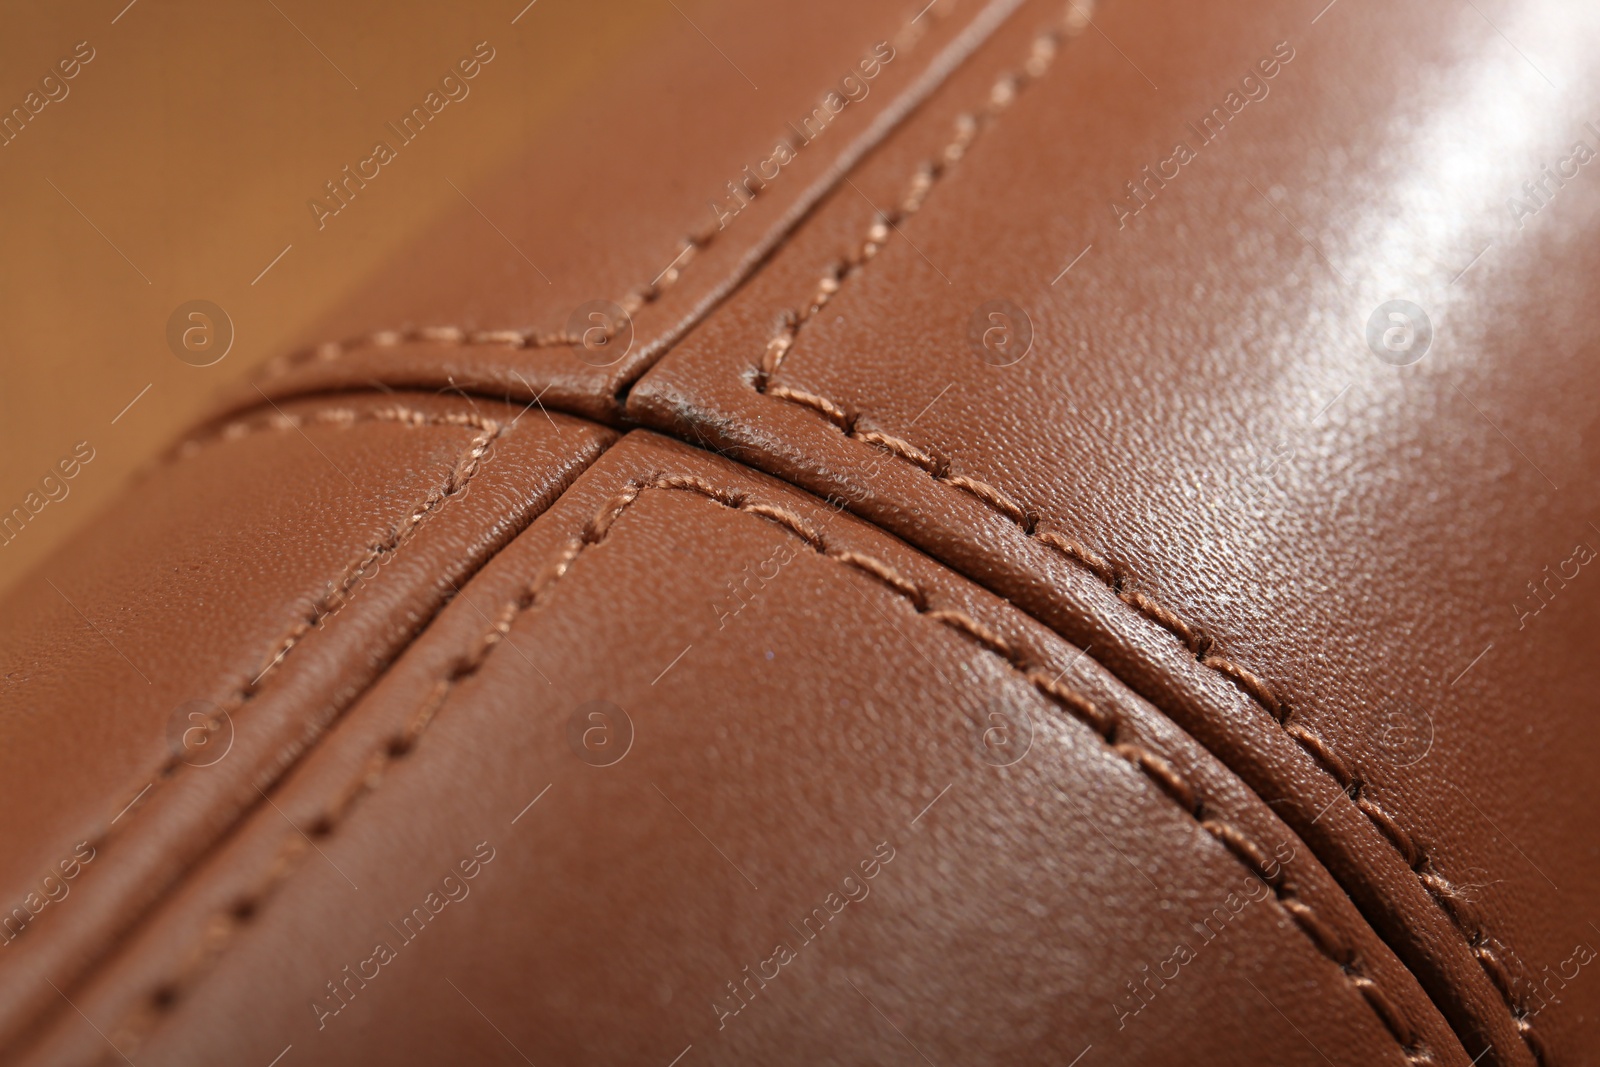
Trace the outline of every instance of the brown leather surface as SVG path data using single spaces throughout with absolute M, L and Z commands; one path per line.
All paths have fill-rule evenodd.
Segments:
M 1584 66 L 1572 64 L 1558 98 L 1477 15 L 1444 4 L 1412 5 L 1376 40 L 1360 10 L 1336 10 L 1310 28 L 1297 5 L 1262 3 L 1192 10 L 1152 28 L 1135 5 L 1107 7 L 1100 25 L 1111 40 L 1139 40 L 1140 65 L 1163 72 L 1157 94 L 1105 40 L 1085 41 L 993 115 L 871 259 L 850 270 L 822 310 L 809 303 L 842 257 L 859 257 L 877 205 L 902 205 L 918 171 L 1026 48 L 977 59 L 852 181 L 755 281 L 642 382 L 629 403 L 640 419 L 698 437 L 817 491 L 851 496 L 859 510 L 1095 650 L 1253 784 L 1313 846 L 1480 1053 L 1524 1063 L 1540 1048 L 1562 1063 L 1592 1044 L 1581 1029 L 1600 1007 L 1600 983 L 1573 981 L 1593 939 L 1597 855 L 1580 841 L 1599 797 L 1587 768 L 1596 749 L 1596 599 L 1573 574 L 1597 541 L 1591 368 L 1594 250 L 1570 235 L 1600 199 L 1579 181 L 1522 231 L 1509 224 L 1503 198 L 1584 131 Z M 1185 128 L 1282 40 L 1295 52 L 1268 86 L 1127 225 L 1109 207 Z M 1413 367 L 1387 367 L 1363 343 L 1365 314 L 1397 294 L 1426 302 L 1438 329 L 1432 352 Z M 1013 366 L 991 367 L 966 344 L 972 310 L 992 298 L 1012 299 L 1032 316 L 1033 350 Z M 1384 744 L 1393 730 L 1429 732 L 1427 752 Z M 1448 117 L 1471 112 L 1482 128 L 1464 143 Z M 1546 592 L 1529 589 L 1567 561 Z
M 97 455 L 61 501 L 52 501 L 11 541 L 0 536 L 0 590 L 6 589 L 116 497 L 131 476 L 213 405 L 217 389 L 245 381 L 463 200 L 460 193 L 497 174 L 528 134 L 562 116 L 571 100 L 593 97 L 635 53 L 706 46 L 689 23 L 662 0 L 542 0 L 525 14 L 419 0 L 350 0 L 334 5 L 297 0 L 226 6 L 206 0 L 63 0 L 45 5 L 7 5 L 0 50 L 0 109 L 15 106 L 84 41 L 96 57 L 33 103 L 42 109 L 16 137 L 0 137 L 0 293 L 0 501 L 17 506 L 73 443 L 88 439 Z M 344 166 L 361 158 L 377 137 L 480 40 L 497 49 L 497 57 L 378 181 L 370 183 L 356 206 L 319 230 L 306 202 Z M 167 324 L 177 306 L 199 298 L 215 302 L 232 320 L 234 345 L 218 363 L 198 368 L 169 349 Z M 697 0 L 677 0 L 687 16 L 700 18 Z
M 73 999 L 126 1053 L 166 1064 L 268 1059 L 290 1043 L 299 1062 L 668 1061 L 689 1046 L 697 1062 L 889 1062 L 921 1053 L 933 1062 L 1069 1062 L 1087 1048 L 1125 1062 L 1218 1062 L 1250 1043 L 1279 1063 L 1398 1063 L 1406 1057 L 1360 983 L 1418 1046 L 1464 1064 L 1443 1021 L 1327 875 L 1258 797 L 1096 664 L 1025 616 L 886 536 L 808 496 L 682 445 L 635 433 L 608 454 L 470 584 L 417 645 L 154 918 L 116 965 Z M 116 1061 L 102 1039 L 63 1004 L 38 1061 Z M 587 751 L 608 765 L 590 766 L 570 744 L 572 722 L 596 699 L 624 709 Z M 727 578 L 748 562 L 772 577 L 736 615 L 727 606 Z M 454 894 L 420 930 L 398 924 L 431 890 Z M 472 879 L 442 880 L 462 859 L 493 854 Z M 997 701 L 1015 736 L 985 746 Z M 1363 962 L 1346 974 L 1311 933 Z M 1142 996 L 1121 988 L 1171 960 Z M 747 966 L 770 979 L 733 999 Z M 1208 940 L 1189 928 L 1221 906 Z M 813 904 L 829 919 L 801 927 Z
M 468 192 L 471 199 L 307 336 L 303 347 L 269 363 L 262 378 L 238 392 L 239 404 L 259 403 L 258 387 L 276 397 L 317 389 L 352 387 L 372 380 L 433 388 L 453 384 L 501 395 L 534 395 L 593 417 L 616 417 L 618 396 L 688 325 L 741 280 L 855 159 L 871 148 L 1014 8 L 1018 0 L 908 7 L 831 0 L 752 11 L 730 3 L 701 14 L 695 23 L 715 48 L 742 58 L 723 62 L 706 43 L 646 50 L 591 97 L 576 102 L 559 122 L 533 132 L 498 182 Z M 737 72 L 746 66 L 761 73 L 754 83 Z M 587 349 L 579 342 L 595 328 L 601 331 Z
M 95 854 L 0 956 L 3 1055 L 18 1062 L 677 1062 L 1592 1063 L 1598 858 L 1593 847 L 1597 601 L 1583 576 L 1597 549 L 1592 383 L 1595 194 L 1587 185 L 1595 14 L 1571 7 L 1240 0 L 1208 6 L 1000 1 L 759 11 L 731 4 L 695 9 L 696 32 L 638 52 L 553 124 L 527 130 L 502 171 L 222 408 L 224 415 L 8 604 L 0 720 L 13 833 L 0 875 L 18 900 L 85 840 Z M 720 228 L 713 198 L 884 40 L 895 42 L 870 87 Z M 213 768 L 179 770 L 168 741 L 176 705 L 196 697 L 242 708 L 235 751 Z M 859 896 L 740 1000 L 723 1000 L 850 873 Z M 571 344 L 573 309 L 599 299 L 628 312 L 598 357 Z M 627 709 L 632 742 L 622 763 L 596 763 L 591 700 Z M 1383 331 L 1393 299 L 1423 307 L 1432 338 L 1407 352 Z M 992 741 L 1015 736 L 1021 707 L 1034 731 L 1025 759 L 997 768 Z M 1215 940 L 1194 925 L 1232 894 L 1236 909 Z M 338 595 L 374 544 L 392 561 Z M 251 687 L 290 634 L 294 654 Z
M 4 895 L 3 1030 L 11 1037 L 57 997 L 47 983 L 68 984 L 109 950 L 122 930 L 163 893 L 319 736 L 474 571 L 552 499 L 610 438 L 609 432 L 572 420 L 469 399 L 401 395 L 291 404 L 193 438 L 147 476 L 93 531 L 73 542 L 14 594 L 5 616 L 0 797 L 10 819 L 0 869 Z M 60 863 L 93 855 L 68 879 Z

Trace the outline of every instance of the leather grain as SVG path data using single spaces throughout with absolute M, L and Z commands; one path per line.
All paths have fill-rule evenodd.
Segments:
M 1321 1063 L 1320 1047 L 1351 1063 L 1406 1063 L 1404 1052 L 1365 994 L 1308 931 L 1340 944 L 1416 1046 L 1465 1064 L 1442 1020 L 1333 882 L 1262 800 L 1091 660 L 1015 610 L 890 538 L 806 495 L 679 444 L 636 433 L 612 450 L 472 582 L 422 639 L 140 934 L 123 958 L 74 999 L 124 1047 L 160 1063 L 270 1057 L 288 1042 L 303 1061 L 669 1061 L 685 1049 L 702 1062 L 871 1063 L 925 1055 L 935 1062 L 1069 1062 L 1092 1044 L 1127 1062 L 1221 1061 L 1249 1045 L 1275 1063 Z M 102 1040 L 64 1009 L 37 1062 L 109 1057 Z M 732 615 L 726 585 L 749 564 L 770 575 Z M 443 902 L 426 924 L 402 920 L 432 892 Z M 472 878 L 444 879 L 463 859 L 493 855 Z M 622 709 L 594 723 L 583 713 L 597 699 Z M 1093 992 L 1073 975 L 1104 975 Z
M 1599 546 L 1592 364 L 1600 194 L 1590 190 L 1593 12 L 1546 0 L 1527 6 L 1230 0 L 1229 4 L 941 3 L 696 10 L 696 35 L 643 52 L 554 125 L 531 129 L 510 165 L 220 414 L 7 605 L 0 794 L 15 817 L 0 880 L 21 901 L 84 842 L 95 853 L 0 952 L 0 1054 L 15 1062 L 716 1062 L 1570 1064 L 1593 1062 L 1600 861 L 1592 842 L 1600 608 L 1586 571 Z M 729 189 L 854 69 L 860 93 L 766 181 Z M 180 746 L 192 699 L 228 710 L 235 744 L 222 762 Z
M 304 347 L 268 364 L 260 380 L 237 393 L 240 405 L 314 389 L 361 387 L 373 379 L 431 389 L 452 385 L 527 399 L 535 395 L 591 417 L 616 418 L 620 394 L 684 330 L 744 278 L 852 162 L 869 150 L 1015 8 L 1017 0 L 903 8 L 830 0 L 757 12 L 721 4 L 694 24 L 714 45 L 695 37 L 692 47 L 640 48 L 612 83 L 577 104 L 555 124 L 529 131 L 526 145 L 493 186 L 481 190 L 308 336 Z M 753 82 L 713 49 L 736 55 L 761 77 Z
M 49 983 L 68 987 L 232 825 L 388 664 L 462 582 L 561 490 L 611 439 L 609 432 L 560 416 L 560 424 L 490 402 L 402 395 L 294 404 L 220 427 L 181 446 L 94 528 L 63 548 L 10 602 L 0 643 L 8 669 L 0 699 L 0 795 L 10 823 L 0 866 L 4 895 L 0 1031 L 11 1038 L 61 1000 Z M 61 862 L 91 857 L 64 879 Z
M 1184 12 L 1153 27 L 1132 4 L 1105 10 L 1104 38 L 1141 41 L 1142 63 L 1164 72 L 1158 94 L 1106 40 L 1082 39 L 1037 77 L 1026 75 L 1027 42 L 995 42 L 836 195 L 760 277 L 645 378 L 629 399 L 637 418 L 699 438 L 814 490 L 849 496 L 858 510 L 1006 596 L 1142 680 L 1133 682 L 1285 811 L 1478 1051 L 1510 1063 L 1577 1056 L 1600 986 L 1575 980 L 1593 939 L 1595 852 L 1570 847 L 1593 811 L 1594 717 L 1553 711 L 1593 705 L 1596 600 L 1579 586 L 1595 509 L 1588 306 L 1597 259 L 1572 226 L 1593 224 L 1597 194 L 1575 181 L 1537 222 L 1510 223 L 1503 200 L 1583 130 L 1583 66 L 1564 67 L 1568 88 L 1557 96 L 1476 13 L 1426 3 L 1390 15 L 1398 30 L 1377 43 L 1352 11 L 1307 26 L 1297 5 L 1262 3 Z M 1434 351 L 1413 367 L 1381 363 L 1362 339 L 1366 312 L 1397 293 L 1425 300 L 1436 320 Z M 973 311 L 992 299 L 1013 300 L 1031 319 L 1032 351 L 1013 366 L 993 366 L 967 344 Z M 1209 144 L 1186 126 L 1240 86 L 1218 76 L 1295 53 Z M 1198 150 L 1176 179 L 1127 191 L 1174 137 Z M 1432 746 L 1385 744 L 1400 729 Z

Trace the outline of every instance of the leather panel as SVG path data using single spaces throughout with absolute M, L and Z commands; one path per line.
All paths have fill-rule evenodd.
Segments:
M 1467 1063 L 1443 1020 L 1301 841 L 1234 776 L 1087 656 L 995 598 L 829 504 L 677 443 L 636 432 L 612 450 L 472 582 L 419 641 L 127 947 L 61 1010 L 45 1041 L 21 1062 L 116 1061 L 114 1051 L 158 1063 L 270 1058 L 290 1044 L 297 1062 L 669 1062 L 676 1056 L 711 1062 L 1069 1062 L 1086 1051 L 1104 1062 L 1183 1063 L 1251 1056 L 1274 1063 Z
M 850 163 L 872 147 L 1016 7 L 1017 0 L 893 4 L 827 0 L 798 6 L 694 5 L 657 34 L 640 35 L 557 123 L 528 131 L 527 143 L 488 187 L 463 191 L 464 202 L 308 336 L 304 347 L 270 364 L 257 385 L 276 398 L 314 390 L 360 387 L 375 379 L 396 387 L 458 387 L 500 396 L 542 399 L 595 418 L 616 419 L 619 392 L 756 264 Z M 236 402 L 253 405 L 258 394 L 246 387 Z
M 1593 954 L 1597 855 L 1573 847 L 1600 795 L 1586 764 L 1597 743 L 1594 706 L 1598 601 L 1580 577 L 1596 546 L 1590 352 L 1596 189 L 1569 179 L 1537 216 L 1507 208 L 1546 162 L 1579 157 L 1593 72 L 1571 49 L 1594 32 L 1592 12 L 1553 4 L 1486 14 L 1438 2 L 1391 11 L 1344 3 L 1322 14 L 1265 0 L 1221 8 L 1108 5 L 1077 40 L 1055 4 L 1029 6 L 831 197 L 761 273 L 637 384 L 629 413 L 850 505 L 1086 646 L 1243 776 L 1308 840 L 1486 1063 L 1581 1062 L 1600 985 L 1578 977 Z M 1365 336 L 1369 315 L 1397 296 L 1427 305 L 1432 350 L 1414 364 Z M 1015 349 L 982 349 L 990 301 L 1010 303 Z M 1196 158 L 1157 171 L 1180 139 Z M 1187 125 L 1223 106 L 1208 140 Z M 1543 57 L 1536 70 L 1507 37 Z
M 0 1032 L 12 1038 L 40 1012 L 60 1004 L 50 983 L 68 987 L 147 908 L 307 749 L 470 575 L 556 495 L 609 442 L 611 432 L 568 418 L 469 399 L 402 395 L 299 402 L 230 422 L 187 442 L 16 592 L 8 603 L 0 646 L 7 673 L 0 696 L 0 805 L 8 814 L 8 845 L 0 861 L 5 907 L 0 982 Z

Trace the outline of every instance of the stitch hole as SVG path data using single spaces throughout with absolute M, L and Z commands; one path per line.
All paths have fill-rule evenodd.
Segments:
M 236 923 L 243 924 L 248 923 L 254 919 L 258 913 L 258 902 L 253 898 L 246 897 L 238 900 L 230 907 L 229 914 Z
M 159 986 L 150 992 L 150 1002 L 152 1007 L 161 1012 L 171 1011 L 178 999 L 178 990 L 174 985 L 167 983 Z
M 402 758 L 410 754 L 413 748 L 413 743 L 411 739 L 402 735 L 397 735 L 389 740 L 386 745 L 385 750 L 389 757 L 395 759 Z
M 332 835 L 334 828 L 334 823 L 327 814 L 322 814 L 314 821 L 308 829 L 309 835 L 316 838 L 326 838 Z

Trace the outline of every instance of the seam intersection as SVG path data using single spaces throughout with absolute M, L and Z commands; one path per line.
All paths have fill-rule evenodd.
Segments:
M 938 156 L 919 165 L 897 206 L 875 217 L 859 247 L 827 267 L 809 301 L 798 310 L 784 309 L 748 383 L 759 394 L 812 410 L 849 437 L 881 450 L 976 499 L 1017 526 L 1024 533 L 1094 574 L 1120 600 L 1173 635 L 1203 665 L 1218 673 L 1265 710 L 1292 740 L 1308 753 L 1400 854 L 1423 888 L 1447 916 L 1501 996 L 1520 1037 L 1540 1067 L 1549 1063 L 1546 1049 L 1493 946 L 1499 942 L 1463 911 L 1464 895 L 1433 866 L 1427 852 L 1405 828 L 1365 792 L 1365 783 L 1319 734 L 1303 723 L 1258 674 L 1214 651 L 1215 639 L 1133 585 L 1132 576 L 1060 531 L 1041 527 L 1039 513 L 992 485 L 952 470 L 950 460 L 882 431 L 861 425 L 864 416 L 819 393 L 775 383 L 773 379 L 804 328 L 840 290 L 844 282 L 863 272 L 899 225 L 922 208 L 929 193 L 1018 95 L 1050 69 L 1061 40 L 1079 34 L 1089 23 L 1089 13 L 1070 0 L 1060 26 L 1037 35 L 1021 68 L 999 76 L 979 109 L 957 115 L 952 138 Z
M 360 769 L 336 794 L 309 830 L 313 837 L 328 837 L 382 784 L 391 765 L 412 753 L 459 683 L 478 674 L 521 616 L 548 603 L 553 590 L 585 552 L 603 543 L 625 512 L 649 490 L 686 492 L 782 528 L 822 557 L 866 576 L 905 601 L 914 613 L 947 628 L 997 658 L 1054 705 L 1094 732 L 1111 752 L 1141 772 L 1155 787 L 1267 886 L 1287 915 L 1376 1015 L 1410 1064 L 1420 1066 L 1437 1062 L 1395 1002 L 1364 972 L 1360 957 L 1344 938 L 1299 897 L 1283 866 L 1242 829 L 1213 813 L 1204 796 L 1171 762 L 1146 747 L 1120 739 L 1120 717 L 1059 682 L 1060 672 L 963 610 L 937 607 L 927 592 L 888 563 L 869 554 L 833 546 L 820 530 L 790 508 L 761 503 L 743 490 L 723 488 L 694 475 L 660 473 L 647 480 L 631 482 L 598 508 L 578 534 L 552 553 L 528 583 L 493 615 L 488 627 L 456 654 L 397 732 L 367 757 Z M 199 975 L 219 960 L 237 935 L 291 876 L 311 843 L 295 830 L 284 833 L 266 875 L 257 888 L 206 919 L 205 934 L 170 979 L 160 982 L 143 1002 L 129 1011 L 112 1034 L 119 1044 L 137 1048 Z
M 264 366 L 262 380 L 275 379 L 306 363 L 335 361 L 350 353 L 373 348 L 393 348 L 405 343 L 422 342 L 458 347 L 492 346 L 507 349 L 535 349 L 567 347 L 584 343 L 583 334 L 574 334 L 565 329 L 552 331 L 513 328 L 471 329 L 450 325 L 378 330 L 340 340 L 325 341 L 275 358 Z M 634 286 L 615 302 L 624 314 L 624 322 L 607 323 L 604 339 L 611 340 L 643 309 L 660 300 L 681 278 L 698 257 L 714 244 L 723 227 L 716 222 L 703 225 L 681 238 L 677 254 L 666 269 L 649 282 Z M 910 54 L 926 34 L 928 26 L 946 17 L 953 3 L 943 5 L 935 1 L 904 22 L 891 41 L 897 54 Z M 748 190 L 752 199 L 760 190 Z
M 344 409 L 321 411 L 306 416 L 277 414 L 265 421 L 244 418 L 228 425 L 214 440 L 235 440 L 258 432 L 285 431 L 318 422 L 346 427 L 368 422 L 391 422 L 412 427 L 448 427 L 478 430 L 458 457 L 444 483 L 428 493 L 387 537 L 370 545 L 360 558 L 351 562 L 302 617 L 294 621 L 273 644 L 260 669 L 250 681 L 239 684 L 219 706 L 219 713 L 208 720 L 206 730 L 213 729 L 220 716 L 238 713 L 265 688 L 268 678 L 304 638 L 344 607 L 371 570 L 382 565 L 412 539 L 421 526 L 449 500 L 466 489 L 495 440 L 505 432 L 506 425 L 474 415 L 433 415 L 398 406 L 361 412 Z M 126 820 L 119 828 L 109 825 L 89 839 L 97 851 L 124 834 L 142 812 L 149 809 L 151 797 L 188 767 L 181 752 L 170 754 L 150 783 L 117 818 Z M 180 446 L 178 456 L 191 457 L 202 446 L 193 439 Z M 16 936 L 25 936 L 31 924 Z

